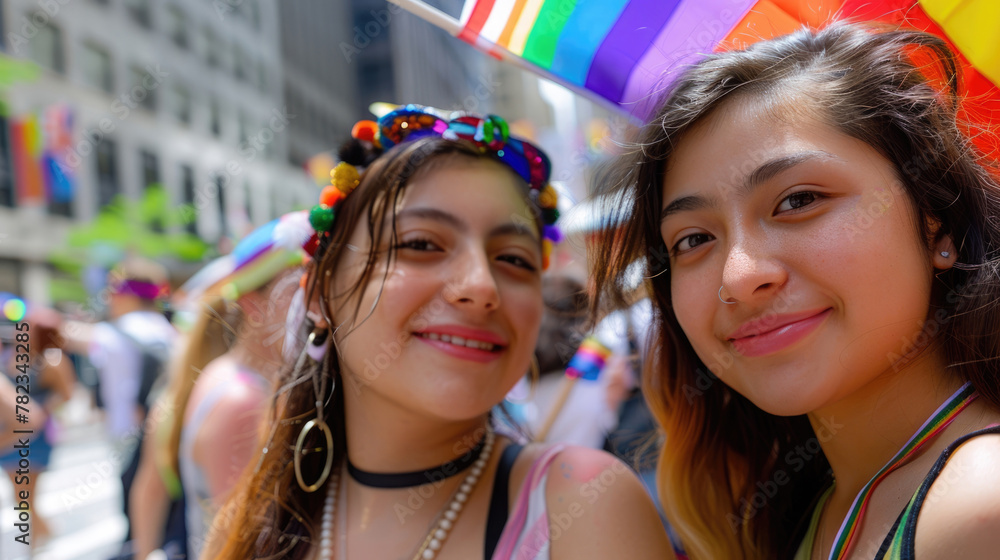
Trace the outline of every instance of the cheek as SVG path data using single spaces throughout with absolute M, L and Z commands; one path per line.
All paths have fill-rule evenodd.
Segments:
M 526 341 L 533 351 L 542 322 L 543 312 L 543 302 L 540 283 L 536 284 L 513 286 L 502 288 L 501 295 L 502 304 L 518 338 Z
M 714 296 L 712 288 L 714 284 L 706 278 L 693 274 L 675 274 L 671 279 L 671 295 L 674 312 L 679 324 L 694 348 L 700 351 L 700 347 L 708 343 L 714 336 L 712 330 L 713 304 L 712 300 Z

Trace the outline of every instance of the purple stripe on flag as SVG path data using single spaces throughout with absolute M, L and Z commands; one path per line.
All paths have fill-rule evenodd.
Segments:
M 585 83 L 585 87 L 614 102 L 621 102 L 629 74 L 664 26 L 680 0 L 631 0 L 613 26 L 594 56 Z
M 700 0 L 683 2 L 675 10 L 670 20 L 662 29 L 649 48 L 631 71 L 621 102 L 627 108 L 631 108 L 633 114 L 648 118 L 653 111 L 662 91 L 687 67 L 713 52 L 714 47 L 725 38 L 755 4 L 758 0 Z

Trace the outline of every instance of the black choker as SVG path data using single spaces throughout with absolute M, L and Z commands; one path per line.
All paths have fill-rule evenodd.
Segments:
M 489 437 L 487 435 L 474 448 L 464 455 L 438 466 L 423 470 L 401 473 L 378 473 L 361 470 L 348 460 L 347 467 L 350 476 L 359 483 L 367 487 L 394 489 L 420 486 L 452 477 L 472 466 L 479 458 Z

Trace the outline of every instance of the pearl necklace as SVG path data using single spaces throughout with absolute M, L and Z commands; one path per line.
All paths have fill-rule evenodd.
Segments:
M 489 459 L 495 443 L 494 431 L 488 430 L 481 456 L 472 466 L 461 485 L 456 489 L 449 503 L 439 514 L 427 535 L 416 552 L 413 560 L 433 560 L 441 548 L 458 519 L 462 510 L 475 488 Z M 330 478 L 321 521 L 320 546 L 320 560 L 333 560 L 333 523 L 336 516 L 336 505 L 338 492 L 342 493 L 341 500 L 341 512 L 346 511 L 346 491 L 340 489 L 340 476 L 343 469 L 339 469 Z M 346 529 L 340 531 L 338 542 L 340 560 L 345 560 L 346 542 Z M 338 519 L 338 525 L 343 520 Z

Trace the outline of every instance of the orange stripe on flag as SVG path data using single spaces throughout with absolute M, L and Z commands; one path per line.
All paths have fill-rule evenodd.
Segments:
M 528 0 L 516 0 L 516 2 L 509 18 L 498 40 L 497 44 L 506 48 L 509 44 L 513 32 Z
M 759 0 L 725 38 L 716 45 L 714 51 L 741 50 L 754 43 L 791 33 L 802 27 L 802 23 L 771 0 Z
M 770 0 L 773 4 L 797 20 L 814 28 L 821 28 L 833 20 L 834 16 L 844 3 L 840 0 Z

